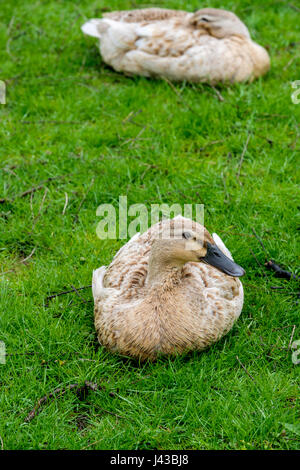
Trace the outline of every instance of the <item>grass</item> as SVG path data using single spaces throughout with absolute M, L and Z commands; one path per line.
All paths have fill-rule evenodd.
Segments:
M 293 364 L 289 347 L 294 324 L 294 340 L 299 338 L 299 307 L 295 293 L 299 288 L 298 282 L 277 279 L 262 267 L 266 256 L 299 274 L 299 196 L 296 170 L 299 159 L 299 106 L 291 102 L 291 82 L 299 79 L 299 12 L 295 5 L 275 0 L 203 1 L 203 6 L 224 7 L 235 11 L 247 24 L 254 39 L 269 49 L 273 66 L 267 76 L 253 83 L 217 87 L 225 101 L 220 101 L 215 90 L 206 85 L 175 84 L 136 77 L 129 78 L 115 72 L 102 63 L 94 40 L 83 36 L 79 28 L 86 18 L 99 16 L 108 3 L 103 1 L 14 0 L 3 3 L 0 15 L 0 78 L 7 84 L 7 105 L 0 105 L 1 204 L 0 287 L 0 340 L 6 343 L 7 361 L 0 366 L 0 448 L 17 449 L 299 449 L 299 366 Z M 93 324 L 93 303 L 90 289 L 60 296 L 46 302 L 45 298 L 53 293 L 91 284 L 92 269 L 109 262 L 123 241 L 100 241 L 96 235 L 96 208 L 103 203 L 117 204 L 119 195 L 128 195 L 128 203 L 204 203 L 206 228 L 221 235 L 236 259 L 248 271 L 244 277 L 245 303 L 241 317 L 229 334 L 206 352 L 139 365 L 129 359 L 115 356 L 98 346 Z M 100 383 L 105 388 L 79 397 L 73 390 L 43 405 L 38 415 L 28 423 L 23 422 L 40 397 L 60 387 L 87 381 Z M 199 1 L 169 0 L 146 5 L 195 9 Z M 134 3 L 126 0 L 111 0 L 110 9 L 130 9 Z M 243 150 L 250 132 L 250 140 L 237 178 Z M 267 255 L 252 232 L 253 227 L 263 241 Z M 23 192 L 40 186 L 37 190 L 21 197 Z M 126 119 L 130 113 L 136 113 L 133 119 Z M 271 290 L 274 285 L 284 289 Z M 145 5 L 137 0 L 134 5 Z

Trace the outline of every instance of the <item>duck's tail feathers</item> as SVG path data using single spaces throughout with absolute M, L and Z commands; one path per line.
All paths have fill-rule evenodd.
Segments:
M 101 38 L 101 34 L 106 31 L 109 27 L 109 25 L 105 20 L 97 19 L 91 19 L 85 23 L 81 26 L 81 30 L 86 34 L 90 36 L 95 37 L 100 39 Z
M 136 24 L 115 21 L 105 18 L 103 19 L 92 19 L 86 22 L 81 28 L 85 34 L 101 39 L 101 42 L 105 40 L 105 47 L 108 51 L 108 57 L 111 53 L 113 58 L 118 52 L 129 49 L 134 47 L 135 40 L 137 39 L 136 28 Z
M 215 242 L 218 247 L 226 256 L 232 260 L 233 260 L 232 254 L 231 253 L 225 245 L 219 236 L 215 233 L 213 233 L 212 236 Z
M 106 270 L 106 267 L 104 266 L 101 267 L 93 271 L 92 284 L 92 291 L 94 299 L 94 300 L 98 297 L 100 296 L 101 291 L 103 288 L 103 278 L 105 274 Z

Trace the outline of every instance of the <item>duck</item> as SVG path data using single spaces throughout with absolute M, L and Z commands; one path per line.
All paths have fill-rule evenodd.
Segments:
M 267 50 L 253 41 L 245 24 L 233 13 L 226 10 L 211 8 L 203 8 L 193 13 L 179 10 L 172 10 L 157 8 L 138 9 L 105 13 L 101 19 L 90 19 L 81 26 L 83 33 L 100 39 L 100 52 L 104 62 L 118 72 L 122 72 L 128 75 L 137 75 L 174 81 L 207 82 L 213 85 L 219 82 L 237 82 L 250 81 L 266 73 L 270 67 L 270 59 Z
M 201 351 L 209 347 L 230 331 L 242 311 L 244 295 L 240 278 L 245 272 L 243 268 L 234 262 L 231 254 L 217 234 L 210 234 L 203 225 L 182 216 L 178 216 L 172 219 L 165 219 L 155 224 L 142 234 L 138 233 L 119 250 L 108 267 L 103 266 L 93 271 L 92 290 L 94 301 L 94 321 L 99 343 L 105 348 L 114 353 L 142 361 L 154 361 L 163 356 L 175 356 L 193 351 Z

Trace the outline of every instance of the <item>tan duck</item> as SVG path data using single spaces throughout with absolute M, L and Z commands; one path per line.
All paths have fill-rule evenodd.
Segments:
M 137 10 L 112 12 L 104 14 L 102 19 L 91 19 L 82 26 L 82 32 L 100 39 L 100 50 L 103 60 L 117 71 L 149 77 L 162 77 L 172 80 L 185 80 L 193 82 L 207 82 L 214 83 L 222 81 L 239 82 L 256 78 L 266 73 L 270 66 L 270 60 L 267 52 L 264 48 L 252 41 L 248 30 L 244 23 L 233 13 L 225 10 L 209 8 L 201 9 L 193 13 L 177 10 L 155 8 Z
M 243 304 L 243 287 L 238 277 L 244 275 L 244 270 L 234 262 L 230 253 L 216 233 L 212 235 L 202 226 L 180 216 L 170 220 L 165 220 L 153 226 L 142 235 L 138 234 L 120 249 L 107 269 L 103 266 L 93 272 L 92 286 L 94 301 L 95 326 L 100 344 L 115 352 L 143 360 L 148 359 L 153 360 L 162 355 L 174 355 L 193 350 L 202 350 L 218 340 L 230 330 L 241 312 Z

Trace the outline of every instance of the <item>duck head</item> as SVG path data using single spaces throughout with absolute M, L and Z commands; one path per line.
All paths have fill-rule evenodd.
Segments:
M 154 242 L 152 246 L 150 258 L 150 266 L 157 261 L 163 269 L 163 266 L 181 267 L 188 262 L 202 262 L 211 265 L 230 276 L 237 277 L 243 276 L 245 273 L 244 269 L 224 254 L 217 245 L 207 230 L 203 227 L 202 233 L 198 233 L 193 230 L 176 230 L 172 233 L 170 238 L 161 237 Z
M 193 26 L 207 30 L 209 34 L 219 39 L 234 35 L 250 38 L 249 32 L 247 28 L 244 24 L 234 13 L 220 9 L 209 8 L 205 8 L 196 11 L 191 18 L 190 22 Z

